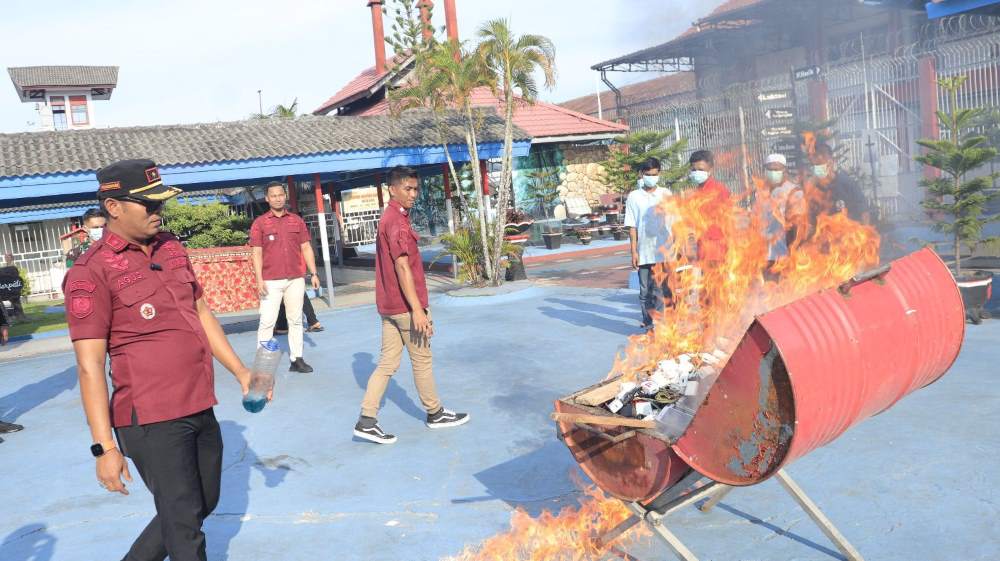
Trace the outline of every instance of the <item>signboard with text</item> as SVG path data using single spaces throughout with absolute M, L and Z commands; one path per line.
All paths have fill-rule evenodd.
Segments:
M 807 67 L 799 68 L 793 71 L 793 78 L 797 81 L 815 78 L 819 77 L 822 73 L 821 67 L 817 66 L 811 66 Z
M 341 211 L 344 215 L 376 211 L 379 211 L 378 194 L 375 187 L 364 187 L 347 190 L 341 193 Z M 387 203 L 389 199 L 388 190 L 383 188 L 383 201 Z

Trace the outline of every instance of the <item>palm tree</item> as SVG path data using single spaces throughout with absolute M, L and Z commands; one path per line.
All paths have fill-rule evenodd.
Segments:
M 280 104 L 273 107 L 269 113 L 254 113 L 250 115 L 250 118 L 256 120 L 261 120 L 273 118 L 295 118 L 297 115 L 298 103 L 296 98 L 291 105 L 287 106 Z
M 481 26 L 476 35 L 480 40 L 476 52 L 491 75 L 490 89 L 501 96 L 505 122 L 504 149 L 501 161 L 501 179 L 498 193 L 497 208 L 499 213 L 505 213 L 510 202 L 512 175 L 513 110 L 516 102 L 532 103 L 538 97 L 538 85 L 534 77 L 535 70 L 540 70 L 543 74 L 545 88 L 551 88 L 555 82 L 555 48 L 550 39 L 540 35 L 527 34 L 519 36 L 513 33 L 507 20 L 502 18 L 488 21 Z M 494 247 L 492 252 L 495 260 L 493 269 L 498 271 L 502 257 L 501 246 L 503 239 L 504 220 L 497 220 L 494 224 Z M 494 284 L 499 284 L 502 279 L 494 279 Z
M 483 114 L 471 105 L 472 92 L 477 88 L 488 84 L 488 74 L 481 58 L 465 50 L 460 42 L 451 40 L 446 42 L 434 42 L 427 45 L 423 52 L 415 54 L 414 69 L 410 83 L 392 93 L 391 100 L 395 112 L 417 107 L 430 109 L 435 116 L 443 144 L 453 135 L 449 131 L 456 122 L 455 115 L 447 115 L 446 111 L 458 111 L 471 162 L 478 162 L 478 144 L 477 131 L 481 125 Z M 481 241 L 491 239 L 487 233 L 487 218 L 483 210 L 482 177 L 478 166 L 472 165 L 475 194 L 479 210 L 478 216 Z M 491 258 L 493 248 L 485 242 L 482 246 L 484 261 L 484 271 L 488 278 L 495 281 L 495 260 Z M 461 195 L 461 189 L 454 164 L 446 149 L 446 154 L 452 174 Z
M 279 104 L 272 109 L 270 116 L 280 118 L 295 118 L 297 115 L 298 103 L 296 97 L 290 106 L 286 106 Z

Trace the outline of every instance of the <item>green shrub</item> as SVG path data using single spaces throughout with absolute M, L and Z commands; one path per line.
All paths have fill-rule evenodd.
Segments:
M 166 229 L 178 236 L 190 248 L 201 248 L 244 245 L 248 240 L 248 231 L 251 222 L 249 218 L 233 212 L 230 207 L 220 203 L 214 203 L 203 205 L 185 205 L 173 200 L 168 202 L 164 209 L 163 216 Z

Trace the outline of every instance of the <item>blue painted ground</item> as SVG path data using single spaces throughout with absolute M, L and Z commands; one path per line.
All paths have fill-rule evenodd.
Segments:
M 380 420 L 400 437 L 397 444 L 383 447 L 351 440 L 364 384 L 378 355 L 380 329 L 372 306 L 325 313 L 326 332 L 307 336 L 306 359 L 318 368 L 316 374 L 280 378 L 275 402 L 256 415 L 243 411 L 235 382 L 221 370 L 217 376 L 218 409 L 226 446 L 222 501 L 206 524 L 211 559 L 240 561 L 391 560 L 435 560 L 504 530 L 515 505 L 534 513 L 575 503 L 580 498 L 572 477 L 578 470 L 547 419 L 553 399 L 601 379 L 611 365 L 613 353 L 638 324 L 635 291 L 537 288 L 490 298 L 435 298 L 436 370 L 441 392 L 448 407 L 473 413 L 470 425 L 447 431 L 427 431 L 406 363 L 391 386 Z M 1000 321 L 969 328 L 962 356 L 946 377 L 796 463 L 789 471 L 868 560 L 994 560 L 1000 558 L 998 519 L 1000 390 L 995 378 L 1000 357 Z M 91 442 L 80 406 L 72 354 L 63 354 L 0 364 L 0 418 L 28 426 L 0 445 L 0 557 L 3 561 L 118 560 L 154 512 L 150 495 L 137 479 L 129 497 L 110 495 L 98 487 L 87 448 Z M 670 526 L 704 560 L 824 560 L 837 558 L 821 534 L 773 481 L 734 491 L 709 515 L 691 509 L 669 517 Z M 667 559 L 671 556 L 655 541 L 627 542 L 623 544 L 642 559 Z M 245 361 L 251 359 L 253 333 L 230 337 Z

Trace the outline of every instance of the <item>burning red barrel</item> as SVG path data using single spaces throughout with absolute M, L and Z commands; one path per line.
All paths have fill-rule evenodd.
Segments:
M 600 417 L 618 417 L 584 398 L 598 394 L 614 396 L 617 381 L 607 381 L 558 400 L 554 405 L 561 419 L 589 416 L 594 423 L 559 421 L 559 433 L 579 464 L 597 485 L 610 494 L 629 501 L 648 501 L 670 488 L 692 469 L 715 481 L 733 485 L 750 485 L 762 481 L 790 462 L 831 441 L 857 423 L 888 408 L 904 396 L 935 381 L 944 374 L 957 357 L 964 334 L 964 308 L 956 283 L 943 262 L 927 248 L 834 288 L 817 293 L 758 317 L 747 331 L 681 437 L 675 442 L 655 428 L 608 427 Z
M 652 428 L 612 427 L 598 424 L 560 421 L 557 428 L 559 435 L 583 470 L 594 483 L 608 494 L 627 501 L 646 501 L 654 498 L 680 480 L 691 469 L 671 448 L 672 441 L 667 436 Z M 586 396 L 603 388 L 610 388 L 612 397 L 618 386 L 618 380 L 609 380 L 579 391 L 555 402 L 556 413 L 613 418 L 618 417 L 604 408 L 587 405 Z
M 877 273 L 810 296 L 758 317 L 748 330 L 674 450 L 698 472 L 714 480 L 731 485 L 750 485 L 764 480 L 786 464 L 837 438 L 853 425 L 892 406 L 904 396 L 939 379 L 957 358 L 964 334 L 964 308 L 956 283 L 941 259 L 928 248 L 895 261 Z

